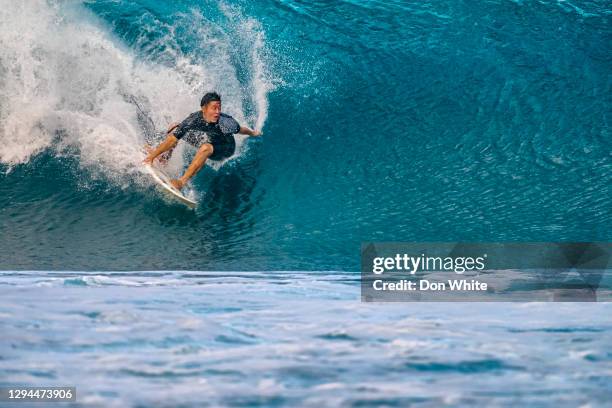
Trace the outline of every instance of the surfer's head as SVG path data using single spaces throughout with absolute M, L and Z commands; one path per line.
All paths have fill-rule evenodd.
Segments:
M 208 122 L 217 122 L 219 118 L 221 111 L 221 98 L 219 94 L 215 92 L 208 92 L 202 97 L 201 102 L 201 108 L 203 115 L 204 119 Z

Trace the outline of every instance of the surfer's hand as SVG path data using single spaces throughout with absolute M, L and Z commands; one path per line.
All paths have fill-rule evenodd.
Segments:
M 182 180 L 178 179 L 174 179 L 169 182 L 173 185 L 171 186 L 175 187 L 175 188 L 180 191 L 183 187 L 185 183 Z
M 143 161 L 143 163 L 148 165 L 152 165 L 153 163 L 154 158 L 153 158 L 149 156 L 147 156 Z
M 254 130 L 251 132 L 251 136 L 256 137 L 263 135 L 263 132 L 259 130 Z

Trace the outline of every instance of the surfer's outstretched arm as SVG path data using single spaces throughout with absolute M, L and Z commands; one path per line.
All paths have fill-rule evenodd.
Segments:
M 144 163 L 148 164 L 152 164 L 154 159 L 161 154 L 175 147 L 178 142 L 178 140 L 173 134 L 169 134 L 165 140 L 156 148 L 149 153 L 144 161 Z
M 258 130 L 254 130 L 247 127 L 241 126 L 240 125 L 240 129 L 238 133 L 247 135 L 252 136 L 259 136 L 263 134 L 262 132 Z

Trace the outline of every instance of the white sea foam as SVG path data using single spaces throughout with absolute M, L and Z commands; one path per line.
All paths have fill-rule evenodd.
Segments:
M 512 406 L 582 405 L 591 400 L 595 406 L 605 406 L 600 379 L 609 376 L 610 315 L 612 304 L 606 302 L 529 304 L 530 308 L 516 303 L 425 302 L 375 304 L 359 301 L 358 274 L 338 271 L 294 272 L 181 272 L 159 271 L 137 272 L 1 271 L 0 280 L 1 339 L 0 375 L 22 384 L 37 384 L 43 375 L 52 384 L 77 386 L 80 401 L 95 401 L 101 406 L 201 406 L 204 400 L 215 406 L 235 405 L 227 401 L 295 401 L 291 406 L 353 406 L 357 400 L 373 406 L 384 400 L 402 406 L 416 400 L 423 406 L 457 405 Z M 34 284 L 41 279 L 58 278 L 62 280 L 44 288 Z M 542 386 L 550 392 L 542 397 Z
M 76 153 L 81 166 L 95 177 L 102 177 L 122 186 L 128 185 L 140 171 L 141 147 L 145 140 L 142 113 L 161 131 L 172 121 L 178 121 L 198 108 L 201 95 L 212 88 L 221 92 L 224 98 L 224 109 L 243 123 L 248 119 L 243 112 L 243 99 L 255 98 L 260 109 L 256 126 L 262 127 L 267 113 L 267 94 L 271 88 L 265 80 L 265 66 L 259 56 L 263 47 L 263 34 L 252 33 L 259 39 L 252 53 L 251 69 L 253 73 L 254 96 L 243 92 L 231 59 L 228 37 L 196 11 L 184 18 L 195 20 L 192 25 L 198 44 L 193 53 L 183 54 L 175 38 L 173 27 L 161 27 L 166 34 L 160 35 L 154 43 L 146 43 L 145 27 L 132 50 L 112 35 L 103 23 L 78 4 L 55 1 L 33 0 L 26 2 L 2 2 L 0 9 L 0 146 L 0 162 L 10 167 L 28 162 L 41 151 L 51 149 L 57 156 Z M 183 156 L 179 150 L 173 159 L 175 170 L 184 167 Z M 162 51 L 152 51 L 163 42 Z M 238 138 L 239 152 L 244 139 Z M 201 60 L 207 52 L 207 64 Z M 254 24 L 252 30 L 261 29 Z

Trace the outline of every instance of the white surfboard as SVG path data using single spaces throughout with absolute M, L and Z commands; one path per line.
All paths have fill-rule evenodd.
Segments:
M 166 193 L 171 197 L 176 200 L 181 202 L 191 208 L 196 208 L 197 202 L 188 198 L 184 195 L 170 183 L 171 178 L 162 170 L 156 167 L 146 164 L 144 166 L 147 171 L 162 189 Z

